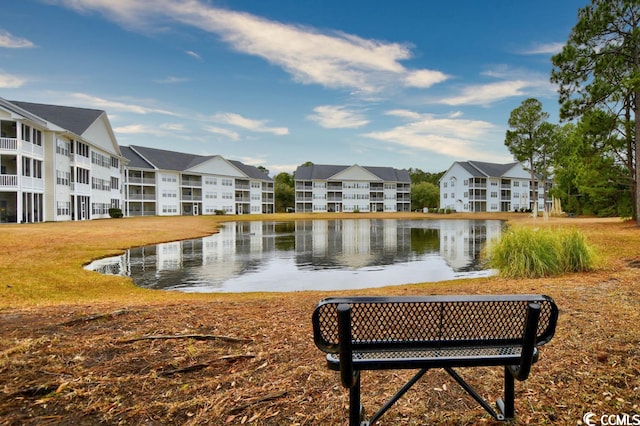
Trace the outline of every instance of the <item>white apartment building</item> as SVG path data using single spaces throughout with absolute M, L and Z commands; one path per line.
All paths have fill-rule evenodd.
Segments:
M 273 213 L 275 209 L 274 180 L 258 168 L 244 164 L 238 161 L 228 160 L 218 155 L 203 156 L 138 146 L 122 146 L 122 151 L 128 161 L 125 171 L 123 212 L 125 216 L 136 216 L 157 215 L 161 216 L 178 215 L 245 214 Z
M 399 212 L 411 210 L 411 182 L 409 174 L 406 170 L 399 170 L 389 167 L 370 167 L 355 165 L 350 166 L 336 165 L 310 165 L 298 167 L 294 175 L 295 185 L 295 212 Z
M 533 209 L 537 206 L 538 210 L 542 211 L 545 205 L 550 203 L 549 197 L 545 202 L 544 193 L 536 181 L 531 185 L 531 175 L 520 162 L 500 164 L 472 161 L 454 162 L 440 179 L 440 208 L 453 210 L 459 212 L 504 212 Z M 551 183 L 547 183 L 547 193 Z
M 106 113 L 100 110 L 11 101 L 0 98 L 0 223 L 26 223 L 50 221 L 78 220 L 109 217 L 109 207 L 120 207 L 123 166 L 123 158 Z

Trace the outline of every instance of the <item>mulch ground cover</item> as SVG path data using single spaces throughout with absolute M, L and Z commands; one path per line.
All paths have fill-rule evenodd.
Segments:
M 516 424 L 581 424 L 584 413 L 640 415 L 640 256 L 628 256 L 629 247 L 619 259 L 591 273 L 536 280 L 510 280 L 494 278 L 344 292 L 204 296 L 200 299 L 175 301 L 87 303 L 24 307 L 0 310 L 0 425 L 188 424 L 339 425 L 347 423 L 348 392 L 340 386 L 338 374 L 327 369 L 323 354 L 312 344 L 311 313 L 320 298 L 342 294 L 395 295 L 428 294 L 543 293 L 554 297 L 561 311 L 555 337 L 541 349 L 540 359 L 525 382 L 516 382 Z M 380 424 L 496 424 L 447 374 L 434 369 L 381 418 Z M 402 385 L 411 371 L 366 372 L 363 376 L 363 404 L 372 412 Z M 502 368 L 460 369 L 461 375 L 477 386 L 483 397 L 492 401 L 502 396 Z M 613 232 L 604 228 L 599 237 L 603 242 L 626 230 L 618 226 Z M 634 229 L 634 242 L 640 238 Z

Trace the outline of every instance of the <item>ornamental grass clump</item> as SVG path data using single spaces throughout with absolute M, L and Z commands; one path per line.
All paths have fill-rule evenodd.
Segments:
M 576 230 L 543 228 L 543 229 L 524 228 L 508 229 L 497 242 L 486 249 L 486 255 L 490 267 L 498 270 L 501 276 L 509 278 L 536 278 L 562 274 L 568 272 L 578 272 L 591 270 L 595 262 L 595 256 L 593 248 L 589 246 L 583 234 Z

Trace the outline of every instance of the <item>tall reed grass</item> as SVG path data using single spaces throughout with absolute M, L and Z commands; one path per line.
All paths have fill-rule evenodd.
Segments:
M 594 268 L 596 261 L 595 251 L 587 242 L 583 234 L 575 229 L 556 229 L 548 228 L 534 229 L 526 227 L 520 227 L 515 229 L 509 228 L 497 242 L 489 245 L 485 248 L 484 255 L 489 267 L 497 269 L 501 276 L 509 278 L 536 278 L 562 274 L 563 273 L 588 271 Z

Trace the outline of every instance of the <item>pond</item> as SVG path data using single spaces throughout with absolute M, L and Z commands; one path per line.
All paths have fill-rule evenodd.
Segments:
M 87 269 L 107 274 L 130 276 L 136 285 L 147 288 L 191 292 L 232 292 L 330 290 L 367 288 L 423 282 L 430 282 L 493 275 L 495 271 L 481 269 L 480 252 L 485 242 L 499 237 L 504 223 L 497 220 L 396 220 L 354 219 L 350 220 L 315 220 L 276 222 L 237 222 L 225 223 L 218 233 L 207 237 L 134 248 L 122 255 L 98 260 L 88 265 Z

